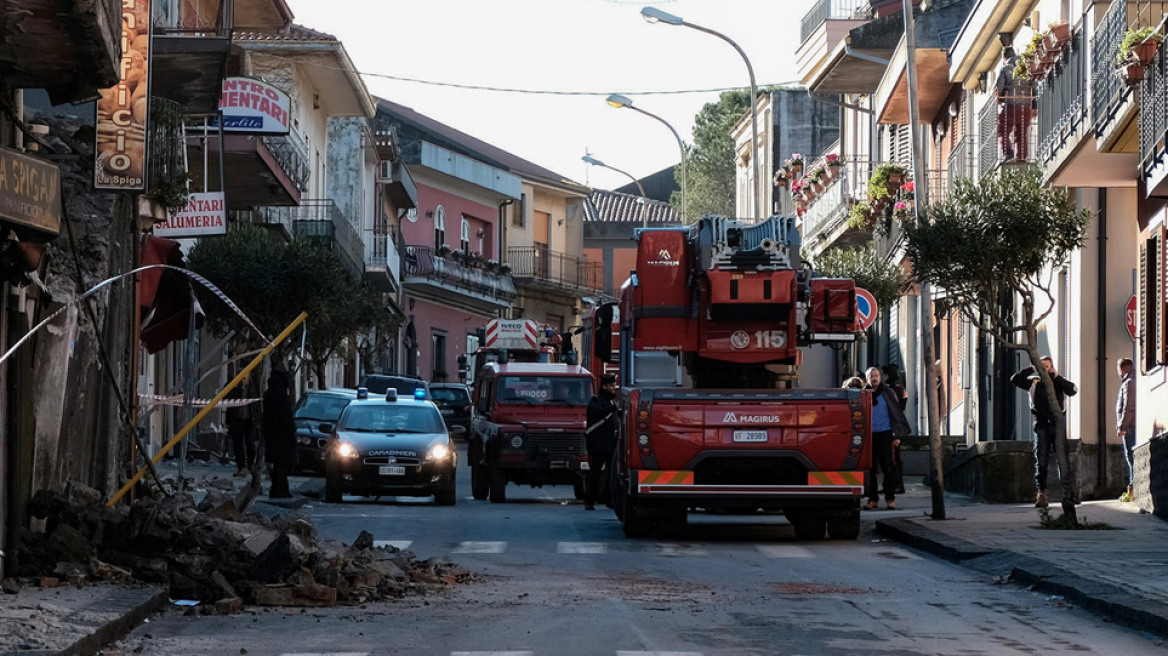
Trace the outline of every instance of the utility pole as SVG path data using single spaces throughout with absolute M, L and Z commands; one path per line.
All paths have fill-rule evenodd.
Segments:
M 927 404 L 927 419 L 930 442 L 932 481 L 932 519 L 945 519 L 943 461 L 939 426 L 937 388 L 934 378 L 933 363 L 931 286 L 923 281 L 920 285 L 918 329 L 920 339 L 922 395 Z M 928 221 L 924 211 L 928 206 L 929 200 L 928 194 L 929 188 L 919 112 L 916 62 L 915 57 L 915 25 L 912 0 L 902 0 L 905 28 L 909 116 L 913 158 L 915 205 L 915 219 L 918 225 Z

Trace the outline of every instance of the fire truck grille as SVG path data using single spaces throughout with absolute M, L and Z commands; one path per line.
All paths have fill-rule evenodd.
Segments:
M 526 446 L 527 452 L 534 457 L 545 456 L 562 457 L 573 456 L 586 450 L 585 440 L 582 434 L 558 433 L 535 433 L 529 435 Z
M 779 457 L 769 458 L 747 458 L 717 457 L 703 460 L 694 470 L 695 484 L 777 485 L 798 485 L 805 484 L 807 480 L 807 469 L 795 459 Z

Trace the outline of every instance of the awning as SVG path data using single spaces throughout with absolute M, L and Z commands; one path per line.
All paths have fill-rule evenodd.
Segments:
M 141 313 L 140 340 L 150 354 L 157 353 L 171 343 L 188 337 L 193 295 L 189 278 L 176 270 L 158 268 L 145 271 L 140 274 L 138 297 Z M 163 264 L 180 267 L 184 264 L 179 243 L 173 240 L 144 235 L 142 243 L 140 265 Z M 201 328 L 203 317 L 201 308 L 195 300 L 196 326 Z

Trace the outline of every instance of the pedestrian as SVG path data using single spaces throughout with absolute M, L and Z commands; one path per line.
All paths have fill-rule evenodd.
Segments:
M 268 386 L 263 397 L 263 407 L 262 424 L 266 459 L 271 464 L 269 498 L 288 498 L 292 496 L 289 487 L 288 476 L 296 457 L 295 428 L 292 403 L 289 394 L 289 382 L 287 373 L 280 369 L 274 369 L 268 379 Z
M 1003 52 L 1003 62 L 996 81 L 998 108 L 997 134 L 1003 161 L 1028 160 L 1028 134 L 1035 101 L 1034 83 L 1029 80 L 1015 77 L 1013 72 L 1018 60 L 1012 47 L 1007 46 Z
M 1136 442 L 1136 395 L 1133 360 L 1125 357 L 1117 360 L 1117 372 L 1120 378 L 1116 407 L 1117 435 L 1122 441 L 1129 474 L 1126 492 L 1120 497 L 1120 501 L 1129 502 L 1134 501 L 1134 450 Z
M 1029 366 L 1012 375 L 1011 381 L 1016 387 L 1028 391 L 1032 415 L 1035 419 L 1034 430 L 1035 434 L 1036 486 L 1037 493 L 1035 507 L 1045 508 L 1049 505 L 1046 493 L 1048 468 L 1050 457 L 1056 446 L 1056 426 L 1057 416 L 1050 406 L 1047 398 L 1046 389 L 1034 366 Z M 1039 358 L 1044 368 L 1051 378 L 1060 412 L 1064 415 L 1066 410 L 1065 397 L 1077 395 L 1077 386 L 1060 375 L 1055 368 L 1051 356 L 1045 355 Z
M 605 475 L 608 471 L 616 446 L 616 431 L 618 422 L 616 400 L 618 386 L 615 375 L 603 374 L 600 378 L 600 389 L 591 399 L 587 408 L 586 445 L 589 457 L 589 471 L 585 482 L 584 499 L 586 510 L 594 510 L 596 501 L 600 496 Z
M 842 388 L 845 389 L 863 389 L 865 385 L 864 379 L 858 376 L 853 376 L 844 381 Z
M 865 507 L 866 511 L 878 508 L 878 489 L 877 480 L 878 472 L 883 473 L 883 490 L 887 509 L 896 509 L 895 497 L 898 486 L 898 473 L 894 463 L 895 448 L 899 445 L 901 437 L 908 435 L 911 429 L 894 391 L 883 383 L 882 372 L 878 367 L 871 367 L 866 371 L 868 387 L 872 392 L 872 410 L 871 417 L 873 445 L 872 467 L 866 481 L 868 503 Z
M 228 407 L 226 411 L 226 422 L 238 470 L 233 476 L 237 478 L 246 477 L 255 464 L 256 452 L 256 440 L 255 442 L 257 408 L 249 404 Z M 227 398 L 233 400 L 243 400 L 251 398 L 250 373 L 234 388 Z
M 899 370 L 899 365 L 890 362 L 881 368 L 884 375 L 884 384 L 892 389 L 897 399 L 901 410 L 905 410 L 907 406 L 907 395 L 904 384 L 904 380 Z M 904 482 L 903 463 L 900 444 L 898 439 L 894 452 L 894 460 L 893 464 L 897 471 L 897 494 L 905 494 Z

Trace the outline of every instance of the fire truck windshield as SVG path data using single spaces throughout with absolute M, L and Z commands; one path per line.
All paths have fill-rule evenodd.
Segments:
M 573 377 L 555 376 L 507 376 L 499 378 L 498 386 L 500 404 L 538 404 L 580 406 L 586 406 L 590 399 L 592 382 L 590 378 L 578 376 Z

